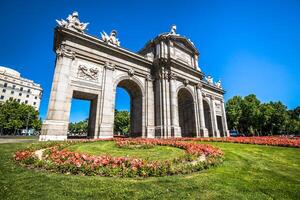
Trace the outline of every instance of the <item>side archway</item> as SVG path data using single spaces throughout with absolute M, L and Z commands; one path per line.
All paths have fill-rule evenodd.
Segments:
M 203 99 L 203 106 L 204 112 L 205 126 L 208 130 L 209 137 L 213 137 L 213 130 L 212 125 L 211 114 L 211 110 L 209 104 L 206 100 Z
M 182 137 L 196 137 L 196 129 L 195 112 L 195 108 L 194 99 L 190 91 L 185 88 L 181 88 L 178 92 L 178 107 L 179 121 L 179 125 L 181 128 L 181 133 Z
M 114 89 L 115 87 L 115 92 L 117 87 L 124 88 L 122 89 L 126 90 L 130 97 L 130 127 L 129 136 L 132 137 L 142 137 L 143 135 L 143 91 L 141 87 L 140 83 L 133 79 L 124 77 L 121 77 L 116 83 Z

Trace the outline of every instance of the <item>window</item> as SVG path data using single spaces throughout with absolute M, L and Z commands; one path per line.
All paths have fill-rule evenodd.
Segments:
M 30 93 L 30 89 L 28 89 L 27 92 Z
M 23 87 L 22 88 L 21 86 L 20 91 L 23 91 Z
M 28 102 L 28 100 L 25 100 L 25 104 L 29 103 Z
M 3 89 L 2 92 L 5 93 L 6 91 L 6 89 Z
M 14 94 L 14 91 L 11 91 L 11 94 Z
M 20 103 L 21 100 L 20 99 L 16 100 Z
M 36 102 L 34 102 L 33 105 L 36 105 Z
M 22 93 L 19 93 L 19 96 L 22 96 Z
M 35 99 L 37 99 L 37 96 L 35 96 Z
M 16 87 L 16 85 L 13 85 L 13 89 L 17 88 Z
M 26 97 L 29 98 L 29 95 L 27 93 Z
M 1 99 L 4 99 L 4 96 L 2 94 Z
M 7 87 L 7 83 L 4 83 L 4 87 Z
M 13 97 L 10 97 L 9 100 L 13 100 Z

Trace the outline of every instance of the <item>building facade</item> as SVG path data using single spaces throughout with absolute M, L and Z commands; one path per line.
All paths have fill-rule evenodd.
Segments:
M 74 12 L 66 20 L 60 20 L 55 30 L 54 47 L 57 57 L 47 116 L 43 124 L 40 140 L 66 140 L 67 136 L 72 98 L 87 100 L 91 102 L 90 106 L 88 138 L 113 138 L 115 100 L 117 87 L 123 87 L 129 94 L 131 99 L 130 114 L 131 130 L 130 134 L 132 137 L 159 138 L 184 137 L 224 137 L 228 136 L 226 117 L 224 105 L 224 91 L 219 80 L 216 84 L 210 76 L 206 77 L 198 65 L 199 52 L 190 40 L 176 33 L 176 26 L 172 26 L 171 32 L 161 34 L 151 40 L 137 53 L 132 52 L 120 47 L 120 43 L 116 36 L 118 32 L 112 31 L 109 35 L 102 31 L 100 38 L 89 35 L 84 32 L 88 23 L 79 22 L 78 13 Z
M 22 103 L 33 106 L 37 111 L 39 108 L 42 95 L 42 91 L 43 91 L 40 85 L 40 84 L 35 83 L 31 80 L 21 77 L 20 73 L 12 69 L 5 67 L 0 66 L 0 102 L 4 102 L 5 101 L 14 99 L 20 103 Z

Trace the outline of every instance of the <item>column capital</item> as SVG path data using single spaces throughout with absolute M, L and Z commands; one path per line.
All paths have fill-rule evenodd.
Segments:
M 202 87 L 202 83 L 200 82 L 198 83 L 197 83 L 196 87 L 197 89 L 201 89 Z
M 106 69 L 114 71 L 116 66 L 114 63 L 107 62 L 106 61 L 104 66 Z
M 65 57 L 73 59 L 71 60 L 75 59 L 75 52 L 69 49 L 68 49 L 63 45 L 61 45 L 56 51 L 57 56 L 61 57 Z

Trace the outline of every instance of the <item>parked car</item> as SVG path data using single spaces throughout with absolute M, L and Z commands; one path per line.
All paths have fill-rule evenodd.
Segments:
M 245 135 L 241 133 L 236 130 L 230 130 L 229 133 L 230 133 L 230 137 L 245 137 Z

